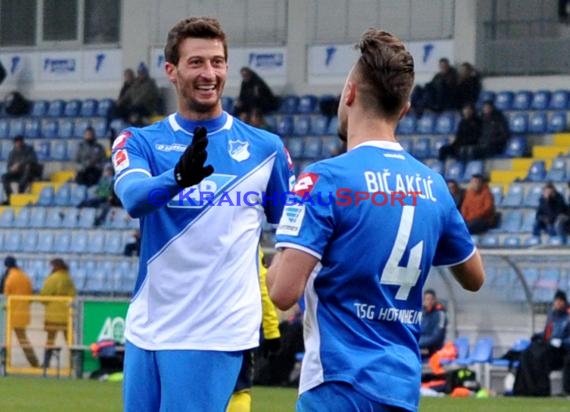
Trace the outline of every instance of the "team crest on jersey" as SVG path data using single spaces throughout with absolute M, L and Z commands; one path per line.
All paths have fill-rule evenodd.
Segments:
M 246 160 L 250 157 L 249 147 L 249 143 L 247 142 L 236 140 L 229 140 L 229 155 L 234 159 L 239 162 Z
M 300 197 L 304 197 L 305 195 L 310 193 L 320 177 L 316 173 L 305 172 L 300 175 L 295 184 L 293 188 L 293 192 Z
M 118 150 L 124 148 L 125 145 L 128 139 L 128 138 L 132 137 L 132 133 L 129 131 L 122 131 L 124 132 L 120 133 L 114 141 L 112 148 L 113 151 Z
M 119 173 L 128 167 L 129 167 L 130 163 L 127 151 L 123 149 L 121 149 L 116 152 L 113 156 L 113 164 L 115 171 L 115 173 Z
M 298 236 L 300 231 L 305 214 L 305 204 L 301 205 L 290 205 L 285 207 L 282 214 L 279 225 L 276 232 L 277 235 L 281 235 Z

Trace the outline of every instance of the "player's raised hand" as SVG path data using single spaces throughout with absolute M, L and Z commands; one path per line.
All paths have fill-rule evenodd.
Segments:
M 198 184 L 205 178 L 211 175 L 214 171 L 213 165 L 204 166 L 207 158 L 206 148 L 208 144 L 207 130 L 203 127 L 195 127 L 192 143 L 186 149 L 180 158 L 174 169 L 174 176 L 177 183 L 181 187 L 189 187 Z

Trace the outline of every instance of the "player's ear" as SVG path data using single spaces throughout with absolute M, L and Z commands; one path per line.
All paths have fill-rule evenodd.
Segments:
M 356 97 L 356 92 L 357 90 L 356 83 L 350 80 L 348 80 L 345 85 L 344 99 L 343 103 L 348 106 L 350 106 L 353 104 Z
M 409 101 L 407 101 L 403 108 L 401 110 L 399 114 L 399 120 L 403 118 L 409 111 L 411 107 L 411 102 Z
M 176 66 L 169 62 L 166 62 L 165 65 L 165 71 L 168 78 L 171 83 L 175 84 L 176 82 L 176 73 L 177 69 Z

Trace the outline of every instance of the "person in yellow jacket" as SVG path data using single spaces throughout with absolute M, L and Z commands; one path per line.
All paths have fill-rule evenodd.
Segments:
M 57 332 L 61 330 L 67 342 L 68 318 L 68 312 L 69 308 L 66 302 L 49 301 L 45 303 L 45 317 L 44 326 L 47 333 L 46 348 L 46 352 L 44 360 L 45 365 L 49 364 L 52 352 L 51 348 L 54 344 Z M 55 258 L 50 261 L 52 271 L 45 280 L 40 293 L 41 296 L 56 296 L 61 297 L 65 296 L 74 297 L 77 293 L 72 279 L 69 273 L 68 266 L 62 258 Z
M 262 324 L 263 340 L 260 347 L 260 352 L 265 356 L 278 350 L 280 345 L 279 319 L 275 307 L 269 297 L 265 279 L 267 271 L 264 261 L 263 251 L 260 246 L 258 262 L 260 283 L 260 287 L 262 302 Z M 254 350 L 247 350 L 244 354 L 243 362 L 233 394 L 228 405 L 227 412 L 251 412 L 251 389 L 253 385 L 253 376 Z
M 30 302 L 26 300 L 12 301 L 11 307 L 10 318 L 11 326 L 28 361 L 32 367 L 38 367 L 39 365 L 35 352 L 27 337 L 26 329 L 30 322 L 30 310 L 29 308 Z M 28 275 L 17 266 L 16 259 L 12 256 L 7 256 L 4 262 L 6 270 L 3 292 L 5 296 L 27 296 L 33 294 L 33 288 L 32 283 Z

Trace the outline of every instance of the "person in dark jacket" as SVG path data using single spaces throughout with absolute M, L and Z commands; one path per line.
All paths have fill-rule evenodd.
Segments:
M 481 133 L 481 128 L 482 124 L 481 119 L 477 114 L 474 105 L 468 104 L 462 108 L 462 119 L 460 120 L 454 141 L 450 144 L 445 145 L 440 148 L 439 155 L 439 159 L 443 161 L 450 157 L 464 161 L 470 158 L 479 140 Z
M 422 358 L 426 358 L 430 356 L 435 352 L 443 347 L 444 340 L 446 335 L 447 321 L 446 311 L 443 305 L 437 301 L 437 297 L 435 291 L 431 289 L 424 290 L 423 305 L 423 310 L 421 326 L 421 333 L 419 343 Z
M 12 193 L 11 182 L 18 182 L 18 193 L 24 193 L 33 180 L 41 175 L 41 166 L 38 162 L 37 156 L 33 147 L 24 143 L 24 137 L 20 135 L 14 138 L 14 146 L 8 155 L 7 172 L 2 175 L 2 182 L 7 199 L 3 204 L 9 204 L 8 199 Z
M 556 189 L 552 182 L 547 182 L 544 187 L 542 195 L 539 201 L 539 205 L 537 209 L 533 232 L 533 236 L 540 236 L 542 229 L 550 236 L 556 236 L 555 224 L 558 217 L 566 211 L 566 205 L 563 197 Z
M 234 114 L 239 117 L 244 113 L 249 116 L 255 109 L 262 114 L 266 114 L 275 110 L 278 108 L 278 100 L 264 80 L 254 71 L 247 67 L 241 67 L 240 72 L 242 77 L 242 81 L 238 98 L 234 106 Z
M 484 159 L 498 155 L 503 153 L 510 135 L 510 131 L 508 122 L 505 116 L 500 110 L 496 109 L 493 102 L 489 100 L 483 103 L 481 119 L 482 120 L 481 131 L 481 135 L 477 145 L 474 150 L 472 158 L 479 159 Z
M 460 109 L 468 104 L 476 105 L 482 88 L 481 77 L 477 70 L 469 62 L 465 62 L 460 65 L 456 94 L 456 100 L 457 108 Z

